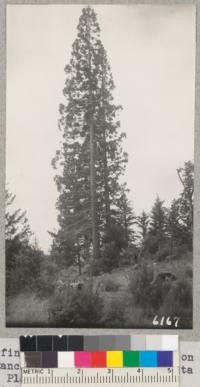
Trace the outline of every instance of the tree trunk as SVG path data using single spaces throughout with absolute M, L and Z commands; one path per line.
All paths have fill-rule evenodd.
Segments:
M 80 252 L 78 252 L 78 265 L 79 275 L 80 277 L 82 273 L 81 268 L 81 261 Z
M 106 138 L 105 127 L 103 130 L 103 142 L 104 142 L 103 146 L 103 150 L 104 156 L 103 154 L 104 170 L 104 183 L 105 201 L 105 214 L 106 224 L 106 228 L 107 230 L 110 225 L 110 200 L 109 193 L 108 174 L 107 158 L 106 143 Z
M 88 21 L 87 27 L 88 29 L 88 47 L 89 59 L 88 57 L 89 63 L 89 73 L 90 71 L 89 78 L 90 83 L 89 86 L 89 121 L 90 143 L 90 182 L 91 204 L 91 214 L 92 232 L 93 254 L 93 261 L 98 259 L 99 255 L 99 243 L 98 232 L 97 211 L 96 188 L 96 174 L 95 159 L 96 161 L 95 152 L 95 138 L 94 133 L 93 110 L 93 100 L 92 96 L 91 75 L 91 54 L 90 31 L 90 26 Z
M 98 229 L 97 215 L 96 194 L 96 179 L 95 158 L 95 154 L 94 133 L 94 126 L 91 120 L 90 121 L 90 179 L 91 199 L 91 210 L 92 228 L 92 232 L 93 252 L 93 260 L 94 260 L 98 259 L 99 253 Z
M 101 128 L 103 132 L 103 153 L 104 173 L 104 183 L 105 203 L 105 215 L 106 225 L 106 229 L 107 231 L 110 225 L 110 206 L 109 187 L 108 171 L 107 158 L 106 139 L 106 115 L 104 102 L 105 86 L 105 80 L 104 75 L 103 73 L 102 84 L 102 128 Z
M 129 239 L 128 232 L 128 228 L 126 214 L 124 217 L 124 225 L 125 237 L 126 245 L 128 248 Z

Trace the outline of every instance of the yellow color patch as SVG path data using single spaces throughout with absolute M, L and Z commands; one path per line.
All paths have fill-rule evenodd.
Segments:
M 107 368 L 112 368 L 116 367 L 121 368 L 123 367 L 123 351 L 107 351 Z

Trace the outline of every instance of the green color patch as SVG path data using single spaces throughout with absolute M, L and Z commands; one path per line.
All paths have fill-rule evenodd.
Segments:
M 124 351 L 123 354 L 123 366 L 126 367 L 138 367 L 140 366 L 139 355 L 139 351 Z

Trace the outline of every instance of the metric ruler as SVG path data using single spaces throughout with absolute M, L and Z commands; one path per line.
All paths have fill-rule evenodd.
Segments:
M 100 369 L 98 368 L 94 369 L 90 368 L 84 369 L 64 368 L 50 369 L 42 368 L 44 369 L 36 368 L 22 368 L 21 381 L 21 387 L 30 387 L 30 385 L 34 385 L 38 387 L 51 386 L 76 386 L 93 387 L 97 386 L 118 387 L 126 386 L 128 387 L 132 386 L 137 387 L 147 387 L 147 385 L 151 387 L 179 387 L 179 370 L 178 366 L 173 368 L 130 368 Z

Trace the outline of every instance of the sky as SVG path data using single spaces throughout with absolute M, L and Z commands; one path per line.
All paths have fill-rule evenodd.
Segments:
M 178 196 L 182 188 L 176 172 L 177 168 L 183 166 L 184 161 L 193 160 L 194 134 L 195 61 L 195 26 L 196 18 L 194 6 L 124 5 L 95 5 L 95 9 L 101 29 L 101 39 L 107 52 L 116 88 L 114 93 L 115 101 L 124 107 L 120 115 L 121 129 L 127 136 L 123 146 L 130 156 L 125 176 L 130 192 L 129 196 L 137 216 L 142 210 L 149 211 L 157 194 L 168 206 L 172 199 Z M 26 210 L 31 228 L 35 235 L 41 248 L 48 252 L 51 242 L 48 232 L 58 228 L 55 205 L 58 195 L 54 179 L 55 172 L 50 164 L 61 141 L 61 134 L 58 129 L 59 104 L 65 102 L 62 92 L 65 80 L 64 68 L 70 59 L 72 42 L 76 39 L 78 21 L 83 5 L 7 5 L 7 83 L 6 178 L 9 189 L 16 195 L 15 207 Z

